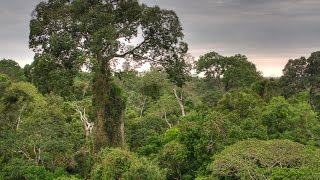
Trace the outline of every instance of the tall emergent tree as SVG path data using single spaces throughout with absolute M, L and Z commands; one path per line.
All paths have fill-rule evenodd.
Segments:
M 24 80 L 25 79 L 22 68 L 20 67 L 18 63 L 13 60 L 9 59 L 4 59 L 0 60 L 0 73 L 3 74 L 7 75 L 11 80 L 16 81 Z
M 309 58 L 302 57 L 297 59 L 292 60 L 291 58 L 288 62 L 283 70 L 283 75 L 280 79 L 280 83 L 283 89 L 283 95 L 287 97 L 299 92 L 303 91 L 307 91 L 309 95 L 308 103 L 312 106 L 314 110 L 319 110 L 319 104 L 320 82 L 320 51 L 311 53 Z
M 171 65 L 176 63 L 176 58 L 182 57 L 176 53 L 186 53 L 188 44 L 181 42 L 183 38 L 182 28 L 177 16 L 174 11 L 160 9 L 159 7 L 149 7 L 138 2 L 138 0 L 48 0 L 48 2 L 42 2 L 37 6 L 32 15 L 32 19 L 30 23 L 30 39 L 29 46 L 37 53 L 36 57 L 48 57 L 52 61 L 56 64 L 71 70 L 78 68 L 85 64 L 89 65 L 94 73 L 93 84 L 93 102 L 95 122 L 94 131 L 95 146 L 96 150 L 106 146 L 122 146 L 124 141 L 123 122 L 122 116 L 124 104 L 118 89 L 112 84 L 110 62 L 118 58 L 125 58 L 137 61 L 142 63 L 147 61 L 164 66 L 166 70 Z M 41 58 L 44 62 L 46 58 Z
M 222 88 L 226 91 L 228 91 L 239 88 L 248 87 L 253 83 L 261 79 L 261 75 L 257 70 L 254 64 L 248 60 L 246 56 L 239 54 L 230 57 L 226 57 L 222 56 L 215 52 L 210 52 L 200 57 L 196 64 L 196 68 L 198 73 L 205 73 L 206 78 L 214 84 L 220 88 Z

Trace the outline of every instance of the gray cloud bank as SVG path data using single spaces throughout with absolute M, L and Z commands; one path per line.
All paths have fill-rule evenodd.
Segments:
M 175 10 L 180 18 L 185 29 L 186 39 L 190 46 L 190 51 L 194 56 L 198 56 L 210 51 L 215 51 L 223 55 L 232 55 L 238 53 L 245 54 L 263 71 L 266 76 L 273 75 L 281 75 L 281 71 L 286 62 L 290 58 L 294 58 L 302 56 L 307 56 L 312 52 L 320 49 L 320 1 L 316 0 L 196 0 L 144 0 L 145 4 L 156 5 Z
M 33 58 L 33 54 L 31 50 L 29 50 L 28 46 L 29 24 L 30 19 L 32 11 L 36 5 L 41 0 L 0 0 L 0 22 L 1 26 L 0 31 L 0 58 L 7 58 L 13 59 L 19 62 L 22 66 L 26 64 L 31 62 Z
M 211 51 L 215 51 L 223 55 L 232 55 L 239 53 L 247 55 L 266 76 L 273 75 L 281 75 L 281 71 L 286 62 L 290 58 L 294 58 L 302 56 L 307 56 L 312 52 L 320 49 L 320 0 L 142 0 L 141 2 L 151 5 L 158 5 L 164 8 L 175 10 L 180 18 L 184 28 L 186 40 L 189 44 L 192 55 L 197 57 Z M 11 58 L 18 61 L 22 65 L 31 62 L 33 57 L 32 51 L 28 49 L 28 40 L 30 15 L 35 6 L 41 0 L 0 0 L 0 58 Z

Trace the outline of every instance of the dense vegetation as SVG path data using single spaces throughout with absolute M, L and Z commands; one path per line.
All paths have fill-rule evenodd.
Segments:
M 320 52 L 313 52 L 310 57 L 289 60 L 283 71 L 283 76 L 279 78 L 265 78 L 245 56 L 238 54 L 228 57 L 212 52 L 203 55 L 196 62 L 187 52 L 187 44 L 183 42 L 183 34 L 179 20 L 174 12 L 144 5 L 134 0 L 115 1 L 69 0 L 50 0 L 46 3 L 40 3 L 33 13 L 30 25 L 30 46 L 36 53 L 33 63 L 22 68 L 15 61 L 8 59 L 0 60 L 0 179 L 149 179 L 153 180 L 174 179 L 317 179 L 320 173 L 320 120 L 318 114 L 320 110 Z M 149 61 L 151 68 L 147 71 L 138 73 L 136 66 Z M 113 64 L 123 57 L 122 70 L 115 70 Z M 139 39 L 138 45 L 133 47 L 131 42 Z

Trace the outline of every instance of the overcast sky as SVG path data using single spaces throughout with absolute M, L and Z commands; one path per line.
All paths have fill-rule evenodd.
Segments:
M 148 5 L 158 5 L 163 8 L 175 10 L 184 26 L 185 39 L 188 43 L 190 48 L 190 52 L 193 56 L 197 57 L 211 51 L 215 51 L 222 55 L 229 56 L 240 53 L 249 57 L 249 60 L 255 63 L 260 71 L 266 76 L 280 76 L 283 68 L 288 59 L 303 56 L 309 56 L 311 52 L 320 50 L 320 0 L 141 0 Z M 35 6 L 41 0 L 0 0 L 0 58 L 10 58 L 16 60 L 23 66 L 28 63 L 32 62 L 33 56 L 32 51 L 28 49 L 28 40 L 30 15 Z

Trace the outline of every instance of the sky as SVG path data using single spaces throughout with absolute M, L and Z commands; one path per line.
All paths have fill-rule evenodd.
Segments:
M 140 0 L 150 6 L 157 5 L 163 8 L 174 10 L 180 18 L 185 34 L 185 40 L 189 45 L 190 53 L 196 58 L 209 52 L 214 51 L 225 56 L 231 56 L 235 54 L 243 54 L 247 56 L 249 60 L 256 64 L 257 68 L 266 76 L 281 76 L 282 70 L 288 59 L 297 58 L 304 56 L 308 57 L 312 52 L 320 50 L 320 0 Z M 33 52 L 28 47 L 29 24 L 31 13 L 35 6 L 41 0 L 0 0 L 0 59 L 5 58 L 9 58 L 17 61 L 22 66 L 32 62 L 33 56 Z

